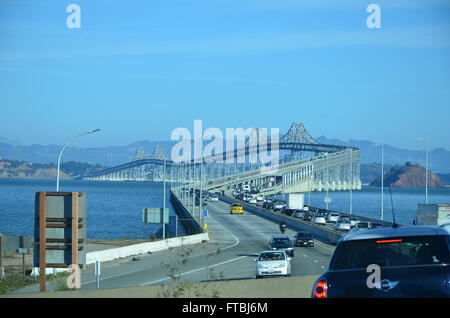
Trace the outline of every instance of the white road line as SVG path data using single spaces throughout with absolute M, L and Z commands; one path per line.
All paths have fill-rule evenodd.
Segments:
M 304 257 L 309 257 L 307 255 L 303 254 Z
M 318 263 L 318 260 L 314 260 L 315 263 Z
M 240 240 L 232 233 L 226 228 L 216 220 L 210 216 L 208 217 L 212 219 L 226 231 L 236 240 L 233 244 L 220 249 L 221 251 L 224 250 L 231 248 L 240 244 Z M 101 281 L 122 276 L 131 274 L 143 271 L 148 270 L 148 268 L 143 268 L 136 270 L 118 274 L 106 277 L 100 278 L 100 282 Z M 190 256 L 189 258 L 197 257 L 207 255 L 213 253 L 214 251 L 213 252 L 209 252 L 201 254 Z M 90 284 L 96 282 L 96 280 L 92 280 L 82 283 L 81 284 L 81 285 L 85 285 Z M 165 280 L 170 278 L 165 278 L 161 280 Z
M 203 270 L 204 270 L 215 267 L 231 262 L 248 257 L 246 256 L 242 256 L 240 257 L 228 260 L 223 262 L 208 266 L 200 268 L 183 273 L 180 274 L 179 277 L 196 272 Z M 160 282 L 162 281 L 172 279 L 169 277 L 168 277 L 154 281 L 142 284 L 140 285 L 143 286 L 144 286 Z

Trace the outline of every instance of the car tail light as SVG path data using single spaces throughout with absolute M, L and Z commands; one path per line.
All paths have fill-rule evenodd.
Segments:
M 402 239 L 388 239 L 386 240 L 377 240 L 376 243 L 378 244 L 393 243 L 402 242 Z
M 317 282 L 314 288 L 314 298 L 327 298 L 327 281 L 325 280 L 321 280 Z

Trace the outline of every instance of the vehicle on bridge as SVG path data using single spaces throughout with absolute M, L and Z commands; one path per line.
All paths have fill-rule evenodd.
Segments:
M 313 218 L 315 214 L 314 212 L 306 212 L 304 215 L 303 220 L 306 221 L 311 221 Z
M 214 194 L 210 196 L 210 200 L 211 202 L 215 202 L 219 201 L 219 199 L 217 195 Z
M 289 238 L 288 236 L 274 236 L 269 243 L 269 248 L 272 250 L 284 250 L 289 256 L 294 257 L 294 246 L 292 242 Z
M 293 243 L 295 247 L 314 247 L 314 240 L 313 236 L 310 232 L 304 231 L 299 231 L 294 238 Z
M 369 222 L 363 221 L 359 221 L 359 223 L 358 221 L 354 227 L 353 226 L 353 231 L 367 230 L 370 229 L 369 226 Z
M 334 212 L 329 212 L 327 216 L 327 222 L 332 223 L 336 223 L 340 218 L 340 213 Z
M 279 211 L 283 210 L 286 206 L 286 203 L 283 201 L 274 201 L 273 206 L 273 210 L 275 211 Z
M 230 214 L 242 214 L 244 213 L 244 209 L 242 205 L 236 203 L 232 205 L 230 210 Z
M 314 224 L 317 224 L 326 225 L 326 215 L 323 213 L 316 213 L 314 216 L 313 220 L 312 220 Z
M 316 298 L 353 297 L 357 298 L 390 297 L 437 298 L 450 297 L 450 233 L 450 224 L 442 226 L 404 226 L 361 231 L 346 235 L 338 243 L 331 260 L 328 271 L 321 275 L 314 284 L 311 296 Z
M 275 251 L 272 250 L 268 251 L 264 251 L 260 252 L 258 259 L 255 259 L 256 265 L 256 278 L 260 278 L 268 276 L 286 276 L 286 277 L 291 275 L 291 266 L 290 262 L 291 258 L 287 255 L 285 251 Z
M 336 222 L 335 229 L 337 230 L 346 231 L 350 231 L 351 229 L 351 224 L 349 220 L 348 221 L 342 220 L 340 220 Z

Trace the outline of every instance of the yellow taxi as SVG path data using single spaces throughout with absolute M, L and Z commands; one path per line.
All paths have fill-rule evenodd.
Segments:
M 244 212 L 243 206 L 240 204 L 233 204 L 231 207 L 230 214 L 243 214 Z

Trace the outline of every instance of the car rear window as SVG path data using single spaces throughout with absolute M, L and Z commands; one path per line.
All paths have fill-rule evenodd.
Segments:
M 358 268 L 365 268 L 371 264 L 376 264 L 381 267 L 398 266 L 428 265 L 449 263 L 450 257 L 449 247 L 444 236 L 421 236 L 419 237 L 411 237 L 389 238 L 363 240 L 345 241 L 340 243 L 335 252 L 330 264 L 330 269 L 334 270 Z
M 272 253 L 261 253 L 259 259 L 261 261 L 281 260 L 285 260 L 285 256 L 284 253 L 280 253 L 279 251 L 278 253 L 272 252 L 274 253 L 270 252 Z

